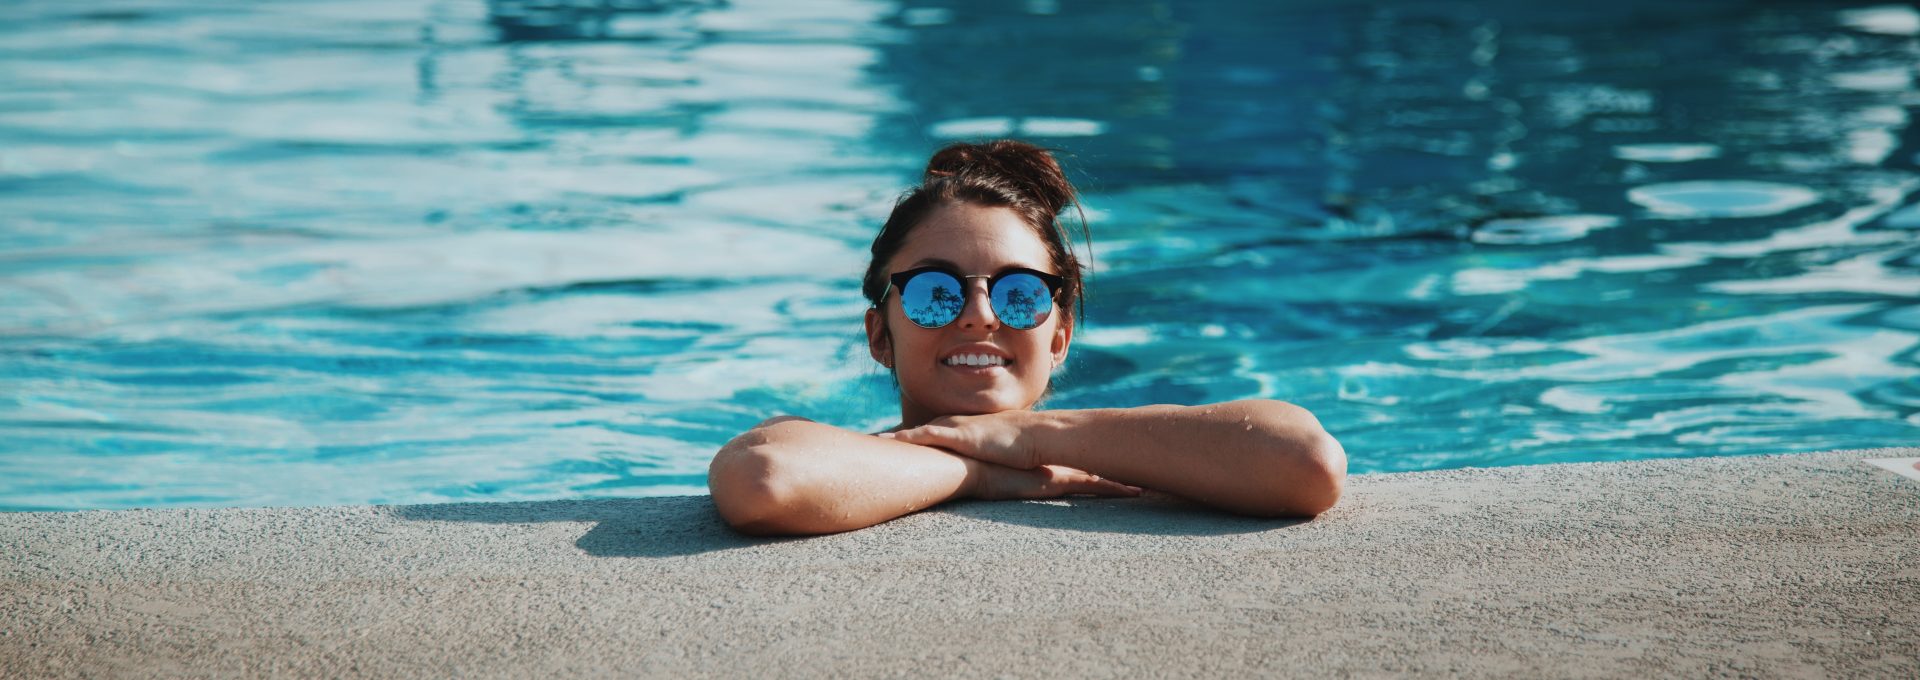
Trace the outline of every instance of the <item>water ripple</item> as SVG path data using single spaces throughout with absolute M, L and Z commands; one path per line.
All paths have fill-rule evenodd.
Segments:
M 1734 1 L 1533 9 L 1475 3 L 1268 5 L 757 3 L 277 3 L 212 9 L 165 2 L 74 7 L 38 0 L 16 5 L 0 32 L 0 338 L 0 509 L 56 509 L 183 505 L 289 505 L 699 493 L 710 454 L 740 431 L 778 412 L 874 430 L 898 415 L 889 377 L 866 358 L 857 280 L 872 233 L 933 148 L 951 139 L 1020 134 L 1058 148 L 1086 197 L 1094 277 L 1074 352 L 1048 403 L 1063 408 L 1272 397 L 1307 405 L 1344 442 L 1357 471 L 1797 451 L 1911 443 L 1920 432 L 1920 139 L 1910 115 L 1920 24 L 1912 7 L 1849 2 L 1754 7 Z

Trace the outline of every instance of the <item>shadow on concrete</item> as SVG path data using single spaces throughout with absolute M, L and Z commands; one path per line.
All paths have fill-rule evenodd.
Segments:
M 589 522 L 594 524 L 575 544 L 589 555 L 608 557 L 667 557 L 682 556 L 803 539 L 749 537 L 734 532 L 722 522 L 706 496 L 668 497 L 510 503 L 472 503 L 391 507 L 394 516 L 411 520 L 472 522 L 498 524 L 522 524 L 546 522 Z
M 1137 498 L 1110 498 L 1074 497 L 1041 501 L 1017 502 L 965 501 L 940 506 L 933 511 L 981 520 L 1043 528 L 1085 532 L 1180 536 L 1217 536 L 1263 532 L 1306 523 L 1310 518 L 1285 518 L 1271 519 L 1242 516 L 1207 507 L 1175 496 L 1156 492 Z
M 395 517 L 411 520 L 515 524 L 550 522 L 585 522 L 593 525 L 575 544 L 589 555 L 608 557 L 673 557 L 804 540 L 812 537 L 755 538 L 732 531 L 718 516 L 706 495 L 650 498 L 504 503 L 474 503 L 398 506 L 388 508 Z M 1267 531 L 1303 523 L 1305 519 L 1260 519 L 1231 515 L 1164 494 L 1132 499 L 1071 498 L 1032 502 L 965 501 L 947 504 L 929 511 L 984 521 L 1070 531 L 1185 536 L 1226 535 Z

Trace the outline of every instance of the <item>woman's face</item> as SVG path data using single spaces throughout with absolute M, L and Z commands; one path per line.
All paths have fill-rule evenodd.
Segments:
M 964 280 L 965 307 L 958 318 L 942 328 L 921 328 L 905 318 L 897 290 L 890 291 L 878 310 L 868 310 L 866 325 L 873 358 L 893 367 L 901 392 L 903 426 L 914 426 L 938 416 L 978 414 L 1030 408 L 1045 392 L 1054 366 L 1065 360 L 1072 332 L 1068 315 L 1059 308 L 1037 327 L 1025 331 L 1004 326 L 991 310 L 986 279 Z M 1040 236 L 1010 209 L 951 202 L 935 210 L 912 231 L 885 267 L 888 275 L 930 265 L 948 266 L 961 275 L 992 275 L 1014 267 L 1056 273 Z M 1001 357 L 1005 366 L 949 365 L 951 356 L 981 354 Z

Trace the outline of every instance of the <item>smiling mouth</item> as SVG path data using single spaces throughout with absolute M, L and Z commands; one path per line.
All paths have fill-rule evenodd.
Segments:
M 1013 363 L 1011 360 L 991 354 L 970 354 L 965 353 L 952 356 L 941 362 L 945 366 L 965 368 L 979 368 L 1004 367 Z

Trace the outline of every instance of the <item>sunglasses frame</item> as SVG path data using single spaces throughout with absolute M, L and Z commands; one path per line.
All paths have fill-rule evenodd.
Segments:
M 964 290 L 970 279 L 986 279 L 989 299 L 988 311 L 1004 326 L 1018 330 L 1029 330 L 1010 325 L 1000 318 L 1000 314 L 991 304 L 994 285 L 1011 275 L 1026 274 L 1039 279 L 1048 289 L 1050 306 L 1057 307 L 1057 299 L 1065 284 L 1065 277 L 1022 267 L 1007 268 L 991 275 L 965 275 L 949 267 L 937 265 L 928 265 L 888 275 L 888 288 L 882 292 L 882 302 L 896 290 L 904 292 L 905 287 L 910 280 L 922 274 L 935 272 L 945 274 L 960 281 L 963 290 L 962 297 L 966 304 L 971 304 L 971 295 Z M 908 321 L 917 327 L 933 329 L 942 328 L 952 324 L 953 320 L 938 326 L 923 326 L 909 317 Z M 961 315 L 966 310 L 963 305 Z

